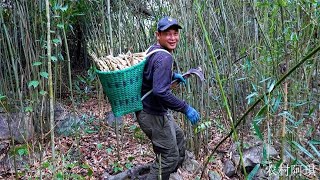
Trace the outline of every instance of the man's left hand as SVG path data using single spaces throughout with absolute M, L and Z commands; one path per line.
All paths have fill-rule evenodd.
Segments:
M 185 78 L 180 74 L 178 73 L 174 73 L 173 78 L 173 80 L 176 80 L 180 83 L 181 82 L 185 84 L 186 82 Z

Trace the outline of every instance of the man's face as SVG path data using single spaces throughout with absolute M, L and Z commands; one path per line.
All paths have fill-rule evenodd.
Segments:
M 172 52 L 176 47 L 179 40 L 179 30 L 175 27 L 171 27 L 167 29 L 167 30 L 159 32 L 156 32 L 157 38 L 157 40 L 159 44 L 170 52 Z

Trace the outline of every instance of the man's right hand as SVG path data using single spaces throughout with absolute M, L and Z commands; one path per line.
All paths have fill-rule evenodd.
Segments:
M 186 113 L 185 113 L 187 117 L 190 121 L 192 125 L 196 124 L 199 120 L 200 118 L 199 114 L 193 107 L 189 106 L 188 107 Z

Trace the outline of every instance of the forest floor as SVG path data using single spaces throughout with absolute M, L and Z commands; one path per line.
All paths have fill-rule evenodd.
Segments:
M 4 157 L 1 150 L 0 163 L 0 179 L 15 179 L 15 172 L 13 166 L 13 154 L 16 155 L 19 179 L 100 179 L 105 174 L 114 175 L 122 172 L 134 167 L 148 164 L 154 160 L 155 156 L 150 141 L 140 129 L 132 114 L 127 115 L 122 117 L 123 123 L 117 132 L 114 126 L 110 125 L 106 119 L 106 113 L 111 112 L 110 104 L 106 101 L 100 102 L 95 95 L 90 95 L 78 102 L 77 109 L 77 115 L 82 121 L 81 126 L 75 127 L 71 135 L 55 135 L 55 158 L 52 158 L 52 149 L 50 141 L 50 133 L 46 133 L 46 140 L 41 143 L 37 140 L 26 144 L 16 144 L 15 148 L 10 147 L 7 152 L 7 156 L 10 161 L 10 167 L 3 162 Z M 212 124 L 207 129 L 210 135 L 207 142 L 201 141 L 199 154 L 194 158 L 201 167 L 196 171 L 187 170 L 183 167 L 178 170 L 178 178 L 171 180 L 197 180 L 201 175 L 205 161 L 212 150 L 224 137 L 228 133 L 216 124 Z M 209 179 L 208 171 L 214 172 L 222 179 L 231 179 L 233 180 L 244 179 L 237 176 L 242 173 L 236 173 L 235 177 L 229 178 L 223 173 L 224 163 L 231 155 L 232 140 L 229 137 L 218 149 L 205 170 L 205 175 L 203 179 Z M 63 105 L 65 112 L 70 113 L 72 108 L 71 103 L 63 100 Z M 241 136 L 245 142 L 255 141 L 251 136 L 249 132 Z M 211 121 L 216 123 L 214 120 L 220 113 L 212 113 Z M 10 141 L 4 141 L 1 145 L 2 147 L 4 142 L 9 147 Z M 176 121 L 181 124 L 181 119 Z M 80 95 L 75 98 L 81 99 Z M 191 140 L 188 136 L 186 140 Z M 189 149 L 188 151 L 195 152 Z
M 19 179 L 99 179 L 106 173 L 112 175 L 120 173 L 134 167 L 148 164 L 154 160 L 155 156 L 150 141 L 141 130 L 131 114 L 122 117 L 123 123 L 115 134 L 116 128 L 109 124 L 105 114 L 111 111 L 110 104 L 105 101 L 99 103 L 98 99 L 94 96 L 89 96 L 77 104 L 77 116 L 82 119 L 81 126 L 74 127 L 72 135 L 55 135 L 55 158 L 52 158 L 52 154 L 50 140 L 50 133 L 46 133 L 46 140 L 41 143 L 37 141 L 25 144 L 17 144 L 14 149 L 11 146 L 7 154 L 11 162 L 11 168 L 4 168 L 5 164 L 0 163 L 0 179 L 15 179 L 15 172 L 12 164 L 13 154 L 16 154 L 17 164 L 19 175 Z M 210 133 L 210 137 L 206 143 L 201 140 L 199 153 L 195 158 L 196 162 L 201 166 L 197 171 L 191 171 L 181 167 L 178 171 L 178 180 L 194 180 L 199 178 L 208 155 L 212 150 L 223 138 L 227 132 L 217 125 L 212 123 L 207 129 Z M 205 175 L 203 179 L 208 179 L 208 172 L 212 171 L 219 175 L 222 179 L 233 179 L 231 180 L 243 179 L 238 177 L 239 173 L 232 178 L 228 178 L 223 172 L 223 165 L 226 159 L 230 157 L 230 150 L 232 146 L 232 141 L 229 137 L 218 149 L 205 170 Z M 64 101 L 63 105 L 67 113 L 71 113 L 71 104 Z M 247 142 L 254 141 L 248 133 L 241 136 Z M 219 113 L 213 113 L 212 118 Z M 0 159 L 4 159 L 2 153 Z M 7 144 L 11 144 L 8 140 Z
M 129 168 L 153 162 L 155 156 L 152 149 L 152 145 L 150 141 L 140 129 L 138 124 L 132 115 L 127 115 L 123 117 L 123 126 L 119 130 L 118 138 L 116 132 L 115 127 L 111 127 L 105 120 L 105 113 L 111 111 L 110 105 L 106 102 L 99 104 L 97 98 L 91 98 L 82 103 L 80 108 L 77 110 L 82 114 L 91 114 L 93 120 L 89 121 L 85 128 L 79 132 L 79 136 L 73 137 L 56 137 L 56 148 L 60 156 L 70 153 L 74 153 L 75 149 L 80 149 L 79 156 L 72 158 L 77 158 L 76 164 L 66 164 L 61 157 L 59 163 L 60 167 L 66 169 L 69 174 L 79 174 L 83 177 L 89 178 L 90 174 L 93 179 L 98 179 L 106 172 L 109 174 L 116 174 Z M 201 148 L 199 155 L 196 159 L 200 165 L 205 164 L 203 160 L 211 150 L 222 138 L 223 134 L 213 126 L 209 130 L 213 135 L 208 144 L 206 154 L 203 148 Z M 216 157 L 214 162 L 208 165 L 207 170 L 212 170 L 217 172 L 226 179 L 222 171 L 222 162 L 220 157 Z M 201 169 L 197 172 L 189 172 L 182 168 L 180 168 L 177 173 L 185 180 L 194 179 L 201 174 Z M 221 151 L 228 151 L 229 147 L 229 142 L 220 147 Z M 47 157 L 48 158 L 52 157 L 49 153 Z M 50 152 L 49 146 L 48 151 Z
M 105 120 L 105 112 L 111 111 L 111 107 L 107 102 L 99 103 L 96 97 L 91 97 L 81 102 L 77 111 L 80 116 L 86 115 L 86 122 L 82 128 L 77 129 L 76 133 L 71 136 L 55 136 L 55 160 L 52 162 L 52 154 L 49 135 L 45 144 L 42 148 L 42 153 L 38 153 L 37 147 L 34 142 L 29 148 L 32 152 L 25 156 L 22 154 L 17 158 L 24 159 L 24 163 L 18 169 L 21 179 L 52 179 L 53 167 L 56 167 L 55 173 L 56 179 L 100 179 L 104 173 L 112 174 L 116 174 L 136 166 L 143 165 L 153 161 L 155 156 L 152 150 L 152 145 L 148 139 L 140 129 L 138 124 L 134 120 L 132 115 L 127 115 L 123 117 L 123 125 L 119 131 L 118 138 L 115 132 L 115 128 L 110 126 Z M 209 131 L 213 133 L 205 150 L 203 144 L 196 161 L 202 166 L 205 158 L 210 152 L 212 148 L 223 138 L 222 132 L 211 126 Z M 223 156 L 214 156 L 214 161 L 209 163 L 206 172 L 209 170 L 214 171 L 220 175 L 224 179 L 229 179 L 222 173 L 222 162 Z M 202 168 L 195 172 L 190 172 L 180 167 L 178 171 L 179 176 L 185 180 L 194 179 L 201 174 Z M 0 174 L 0 179 L 14 179 L 14 171 L 12 169 L 5 174 Z M 228 141 L 220 147 L 221 151 L 228 151 L 230 141 Z M 66 105 L 67 108 L 72 106 Z

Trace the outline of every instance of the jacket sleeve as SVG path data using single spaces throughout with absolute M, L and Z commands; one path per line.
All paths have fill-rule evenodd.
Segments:
M 153 95 L 167 108 L 177 111 L 185 113 L 188 106 L 186 102 L 178 98 L 171 92 L 170 87 L 172 79 L 172 63 L 173 61 L 172 56 L 156 56 L 153 71 Z

